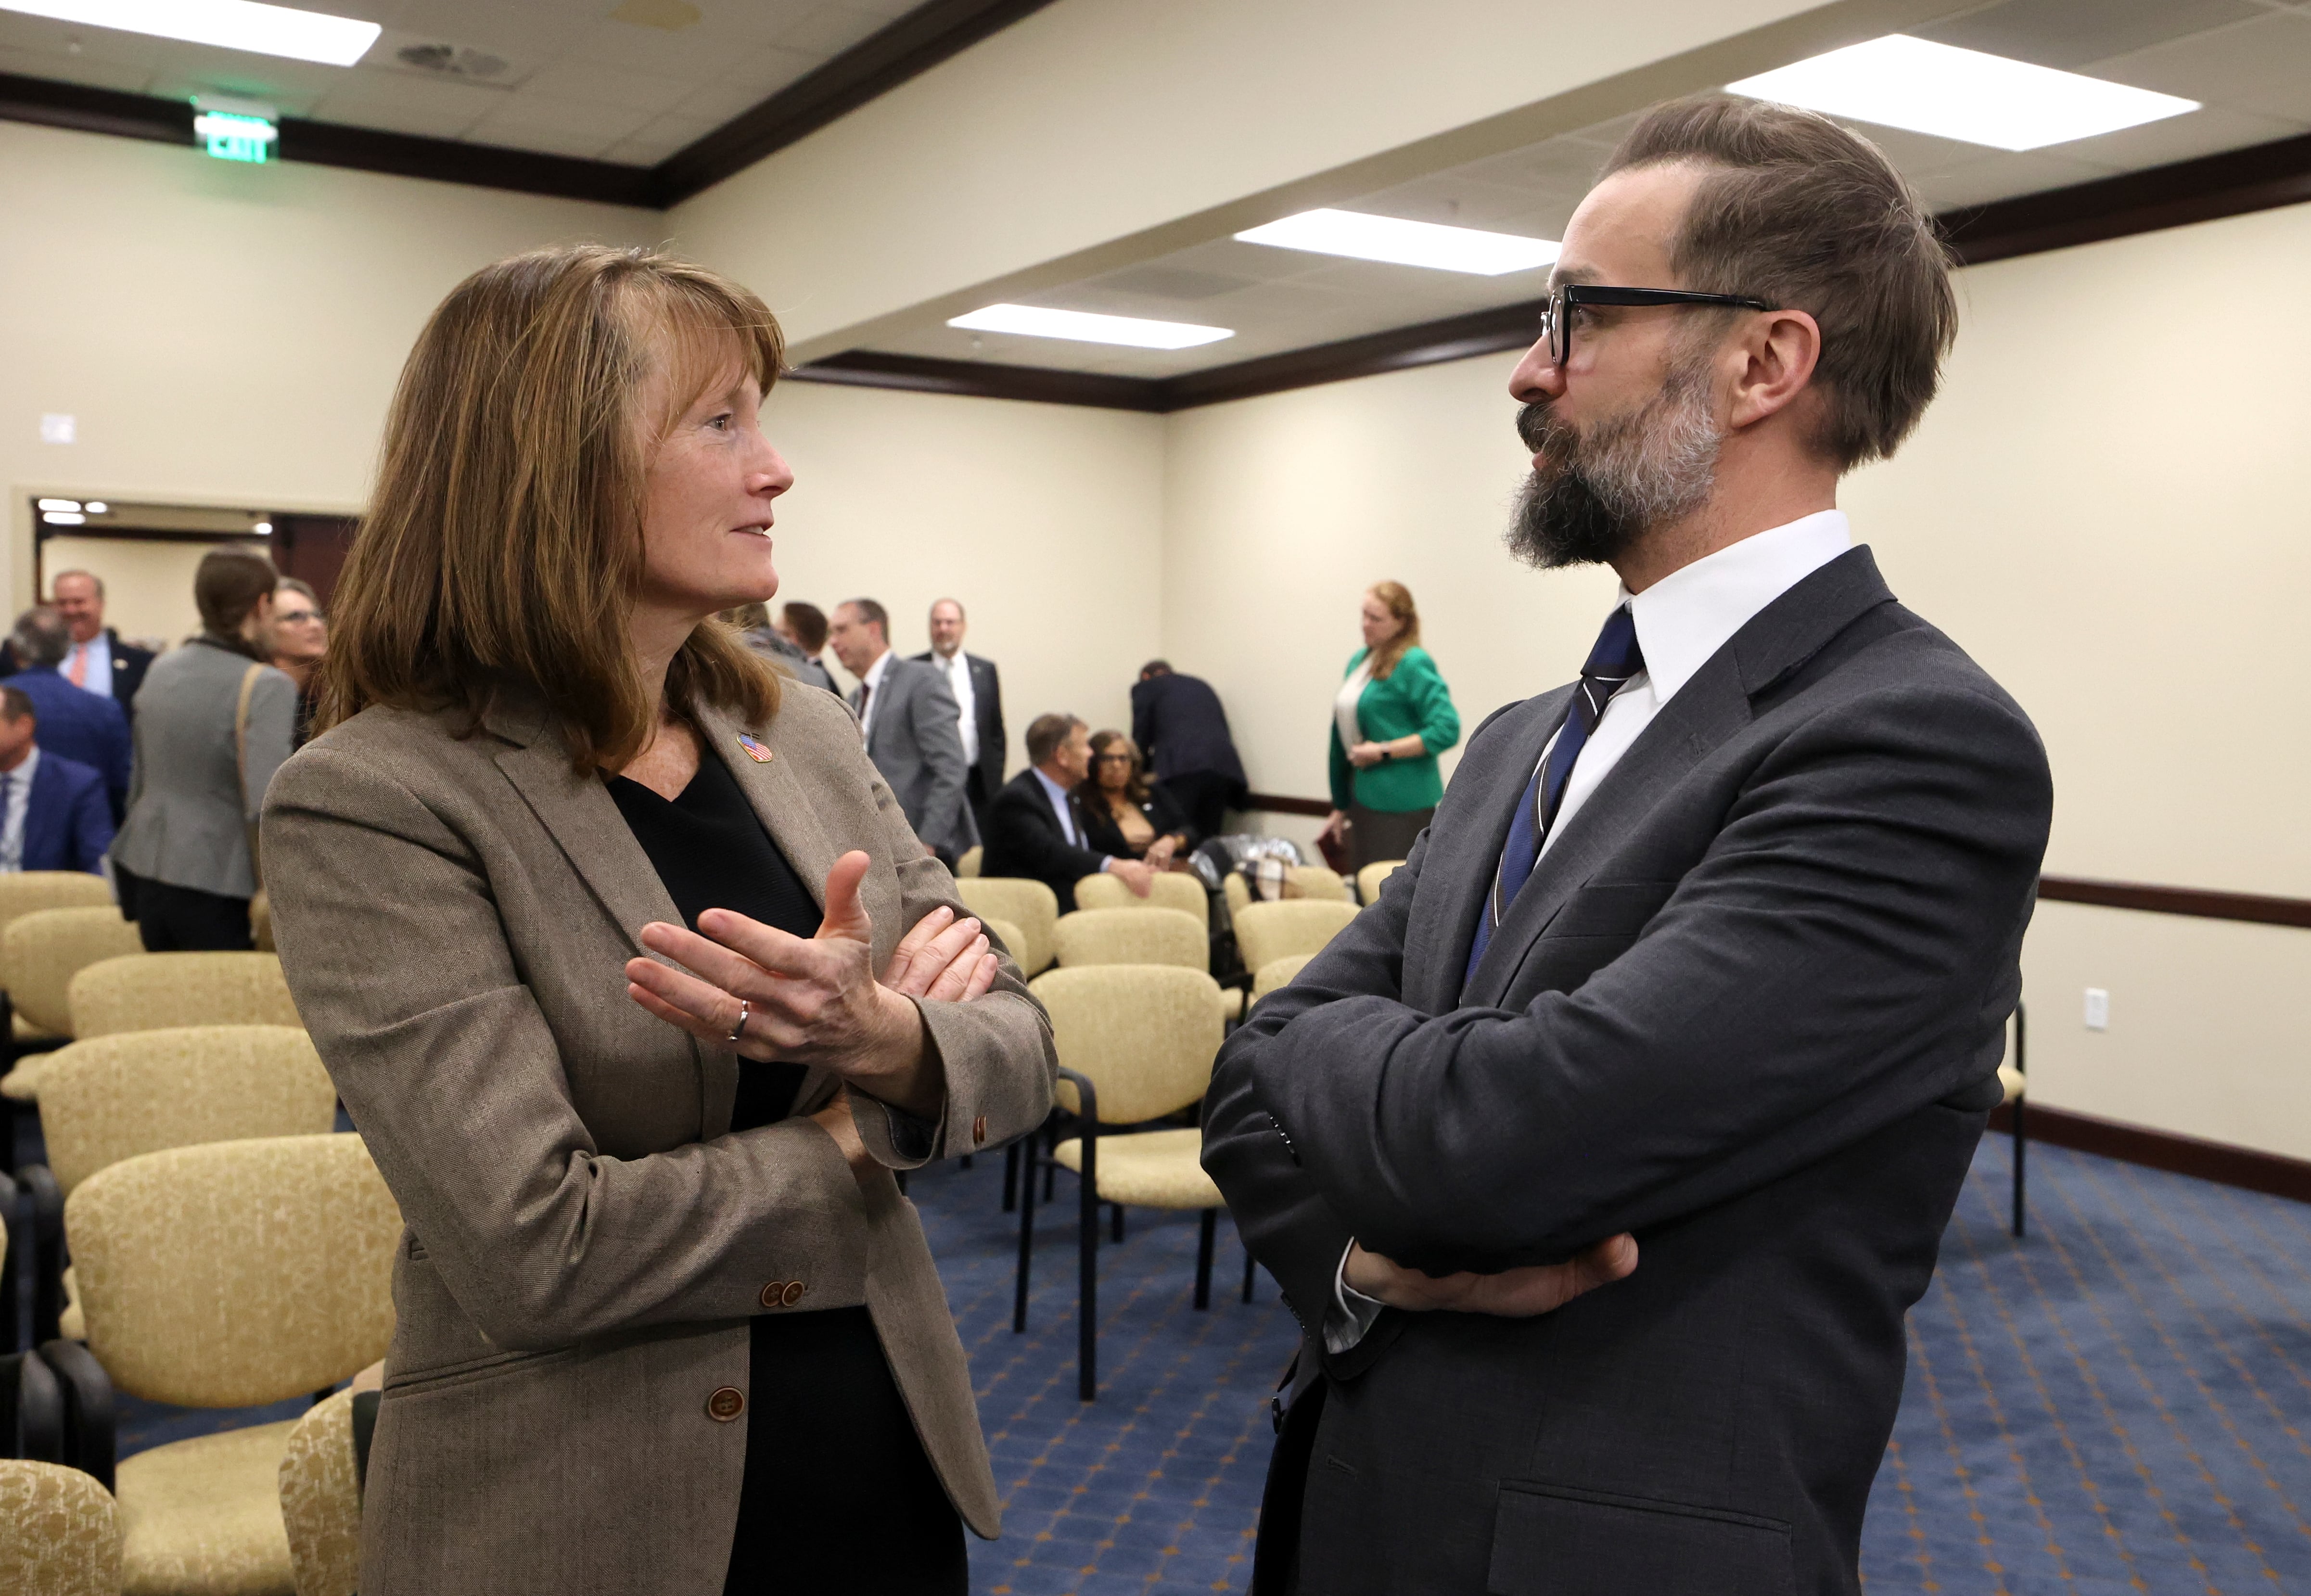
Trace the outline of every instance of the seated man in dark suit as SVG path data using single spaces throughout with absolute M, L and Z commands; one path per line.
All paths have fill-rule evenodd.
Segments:
M 31 703 L 39 721 L 41 744 L 48 752 L 97 770 L 104 783 L 111 816 L 116 826 L 124 815 L 129 781 L 132 746 L 126 716 L 118 701 L 74 686 L 57 669 L 74 646 L 70 628 L 53 607 L 37 606 L 21 615 L 9 641 L 20 668 L 4 685 L 20 690 Z
M 1248 787 L 1243 769 L 1232 738 L 1225 711 L 1215 691 L 1202 679 L 1175 673 L 1165 660 L 1156 659 L 1145 666 L 1130 694 L 1133 714 L 1132 736 L 1146 757 L 1155 782 L 1184 811 L 1199 835 L 1211 837 L 1222 832 L 1225 808 L 1242 801 Z
M 43 750 L 37 744 L 37 715 L 31 699 L 18 688 L 0 685 L 0 873 L 60 870 L 100 873 L 100 863 L 115 833 L 100 775 L 91 767 Z
M 1864 1507 L 1895 1422 L 1907 1363 L 1905 1335 L 1992 1108 L 2054 799 L 2045 752 L 2022 709 L 1948 637 L 1898 603 L 1836 504 L 1841 476 L 1896 449 L 1926 408 L 1958 318 L 1934 220 L 1881 153 L 1826 116 L 1716 94 L 1654 108 L 1626 135 L 1565 231 L 1539 338 L 1508 380 L 1530 466 L 1508 544 L 1533 566 L 1610 565 L 1621 584 L 1578 679 L 1499 710 L 1471 739 L 1432 825 L 1370 906 L 1225 1043 L 1206 1099 L 1204 1159 L 1252 1252 L 1278 1277 L 1306 1336 L 1270 1474 L 1251 1588 L 1347 1596 L 1855 1596 Z
M 1117 876 L 1140 898 L 1149 895 L 1154 871 L 1141 860 L 1100 853 L 1086 845 L 1086 817 L 1078 790 L 1088 772 L 1090 755 L 1088 726 L 1073 716 L 1055 713 L 1040 716 L 1027 728 L 1026 746 L 1030 766 L 999 789 L 990 807 L 990 827 L 981 864 L 983 876 L 1033 878 L 1051 886 L 1063 913 L 1075 908 L 1074 885 L 1084 876 L 1104 872 Z

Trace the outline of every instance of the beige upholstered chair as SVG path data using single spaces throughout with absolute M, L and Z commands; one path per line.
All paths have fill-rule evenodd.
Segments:
M 287 1536 L 296 1596 L 356 1596 L 361 1506 L 353 1423 L 353 1391 L 346 1389 L 312 1408 L 292 1429 L 279 1468 L 279 1500 Z
M 35 1596 L 118 1596 L 122 1590 L 122 1530 L 114 1499 L 92 1475 L 60 1464 L 9 1459 L 0 1461 L 0 1592 Z
M 1376 901 L 1383 882 L 1406 861 L 1400 860 L 1373 861 L 1358 870 L 1356 877 L 1357 900 L 1367 906 Z
M 1273 959 L 1256 971 L 1250 1000 L 1256 1004 L 1259 999 L 1288 984 L 1313 957 L 1314 954 L 1300 954 Z
M 98 1170 L 140 1154 L 208 1142 L 327 1133 L 335 1124 L 336 1091 L 307 1033 L 286 1026 L 212 1026 L 122 1033 L 72 1043 L 43 1060 L 41 1112 L 50 1170 L 65 1197 Z M 55 1332 L 71 1339 L 85 1339 L 85 1324 L 77 1298 L 77 1275 L 66 1270 L 61 1283 L 64 1307 Z M 53 1313 L 57 1297 L 54 1259 L 43 1258 L 39 1314 Z
M 960 855 L 955 875 L 957 879 L 974 878 L 980 876 L 983 857 L 983 845 L 975 845 Z
M 136 925 L 123 919 L 117 906 L 102 904 L 30 911 L 13 919 L 0 935 L 0 986 L 5 986 L 16 1012 L 19 1035 L 28 1028 L 46 1039 L 73 1035 L 68 999 L 69 982 L 83 967 L 122 955 L 141 952 L 142 945 Z
M 1133 893 L 1119 877 L 1103 872 L 1079 879 L 1076 888 L 1077 911 L 1117 908 L 1164 908 L 1190 913 L 1208 933 L 1210 910 L 1208 893 L 1199 879 L 1187 874 L 1166 871 L 1154 876 L 1149 896 L 1143 898 Z
M 1023 945 L 1025 934 L 1015 922 L 991 915 L 979 916 L 983 929 L 1017 963 L 1024 964 Z
M 957 880 L 957 894 L 972 913 L 983 919 L 991 916 L 1006 920 L 1019 929 L 1023 940 L 1011 946 L 1013 957 L 1030 977 L 1049 966 L 1056 954 L 1056 923 L 1060 917 L 1057 896 L 1044 883 L 1023 878 L 979 876 Z
M 1201 1131 L 1191 1127 L 1106 1135 L 1101 1127 L 1134 1125 L 1177 1113 L 1203 1096 L 1222 1035 L 1212 978 L 1197 970 L 1147 964 L 1063 967 L 1038 978 L 1032 989 L 1051 1016 L 1060 1067 L 1059 1103 L 1078 1134 L 1058 1143 L 1049 1162 L 1079 1175 L 1079 1396 L 1087 1402 L 1095 1397 L 1096 1266 L 1099 1203 L 1138 1205 L 1201 1212 L 1195 1303 L 1208 1307 L 1210 1271 L 1221 1194 L 1199 1166 Z M 1033 1137 L 1019 1192 L 1021 1248 L 1015 1304 L 1015 1330 L 1025 1331 L 1038 1157 Z
M 1358 915 L 1356 906 L 1343 902 L 1290 900 L 1275 903 L 1249 904 L 1234 920 L 1236 938 L 1244 965 L 1256 972 L 1277 960 L 1295 955 L 1316 953 Z
M 74 1036 L 83 1039 L 124 1032 L 196 1025 L 301 1025 L 276 955 L 258 952 L 193 952 L 127 955 L 85 967 L 72 978 L 68 997 Z
M 115 903 L 111 885 L 100 876 L 74 871 L 25 871 L 0 876 L 0 929 L 28 913 L 59 908 L 105 907 Z
M 69 1000 L 69 984 L 83 968 L 142 949 L 137 926 L 122 919 L 118 908 L 109 904 L 40 910 L 19 915 L 0 932 L 0 988 L 7 990 L 13 1010 L 11 1050 L 51 1045 L 74 1035 Z M 36 1102 L 39 1059 L 26 1060 L 0 1081 L 0 1093 L 19 1103 Z
M 235 1408 L 275 1402 L 339 1383 L 383 1355 L 392 1332 L 389 1265 L 401 1232 L 401 1217 L 359 1137 L 347 1134 L 264 1138 L 181 1147 L 131 1157 L 89 1176 L 66 1201 L 65 1217 L 92 1352 L 118 1390 L 148 1400 L 188 1407 Z M 118 1465 L 116 1487 L 124 1532 L 124 1589 L 130 1592 L 289 1592 L 295 1587 L 280 1496 L 279 1473 L 296 1420 L 179 1441 L 131 1456 Z
M 255 950 L 270 953 L 277 951 L 269 904 L 269 895 L 261 892 L 251 900 L 250 910 L 252 943 Z
M 1057 922 L 1057 962 L 1061 967 L 1120 964 L 1160 964 L 1208 972 L 1210 961 L 1208 932 L 1190 916 L 1168 908 L 1147 909 L 1119 908 L 1080 908 Z M 1215 988 L 1216 1000 L 1224 1023 L 1241 1017 L 1243 1000 L 1242 991 Z
M 1337 873 L 1324 866 L 1292 866 L 1286 868 L 1283 901 L 1307 899 L 1339 902 L 1350 901 L 1347 882 Z M 1223 878 L 1223 891 L 1232 916 L 1255 902 L 1251 889 L 1240 872 L 1231 871 Z

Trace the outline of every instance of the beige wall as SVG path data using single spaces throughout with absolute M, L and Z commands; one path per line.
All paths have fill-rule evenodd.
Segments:
M 965 649 L 996 660 L 1001 670 L 1011 769 L 1021 766 L 1025 725 L 1041 711 L 1068 709 L 1097 725 L 1129 723 L 1128 692 L 1140 664 L 1157 651 L 1160 636 L 1163 419 L 1134 413 L 973 400 L 790 381 L 773 391 L 763 425 L 795 470 L 797 485 L 780 503 L 775 536 L 782 599 L 805 599 L 830 611 L 845 597 L 873 597 L 891 610 L 894 649 L 908 655 L 929 648 L 925 622 L 929 604 L 950 595 L 964 603 L 971 624 Z
M 1848 482 L 1842 500 L 1899 595 L 1975 653 L 2029 711 L 2048 745 L 2058 791 L 2049 872 L 2311 897 L 2311 730 L 2298 707 L 2311 695 L 2311 309 L 2298 291 L 2311 248 L 2311 205 L 1978 267 L 1960 274 L 1965 323 L 1944 393 L 1902 455 Z M 1256 789 L 1321 797 L 1329 702 L 1356 639 L 1356 596 L 1382 576 L 1408 583 L 1465 722 L 1574 671 L 1614 591 L 1608 573 L 1522 571 L 1499 547 L 1507 503 L 1525 466 L 1504 385 L 1514 356 L 1500 355 L 1189 412 L 1172 418 L 1168 461 L 1165 652 L 1216 681 L 1238 724 Z M 2311 973 L 2311 932 L 2047 904 L 2026 953 L 2041 1101 L 2311 1157 L 2311 1030 L 2289 996 Z M 2110 1029 L 2086 1032 L 2081 1000 L 2089 984 L 2112 992 Z
M 106 622 L 126 639 L 171 646 L 201 629 L 192 594 L 193 574 L 202 557 L 216 545 L 196 541 L 161 541 L 60 536 L 50 539 L 45 546 L 43 597 L 51 594 L 56 573 L 74 569 L 91 571 L 105 584 Z
M 284 510 L 353 510 L 366 498 L 384 407 L 421 322 L 453 283 L 479 266 L 512 252 L 562 240 L 650 241 L 663 219 L 648 213 L 296 164 L 250 167 L 212 160 L 195 149 L 0 123 L 0 212 L 11 243 L 0 260 L 0 481 L 10 486 L 8 580 L 16 606 L 29 598 L 31 571 L 28 499 L 36 493 Z M 79 441 L 66 447 L 39 442 L 39 417 L 51 411 L 77 416 Z

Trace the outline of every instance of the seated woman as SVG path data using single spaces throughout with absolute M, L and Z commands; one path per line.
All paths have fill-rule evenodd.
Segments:
M 773 596 L 772 502 L 793 481 L 756 417 L 781 362 L 777 326 L 756 296 L 713 275 L 650 252 L 579 246 L 484 268 L 452 292 L 418 338 L 391 411 L 373 503 L 340 580 L 318 736 L 283 767 L 266 799 L 263 842 L 279 946 L 297 1006 L 407 1223 L 392 1278 L 397 1318 L 366 1481 L 360 1588 L 369 1596 L 818 1591 L 964 1593 L 963 1525 L 995 1536 L 999 1505 L 964 1355 L 920 1226 L 892 1173 L 1030 1132 L 1049 1110 L 1054 1068 L 1048 1019 L 915 839 L 837 700 L 789 685 L 710 615 Z
M 1112 856 L 1139 858 L 1158 870 L 1185 867 L 1184 854 L 1198 840 L 1184 813 L 1168 795 L 1147 781 L 1139 748 L 1124 732 L 1109 728 L 1092 735 L 1089 775 L 1080 789 L 1086 847 Z

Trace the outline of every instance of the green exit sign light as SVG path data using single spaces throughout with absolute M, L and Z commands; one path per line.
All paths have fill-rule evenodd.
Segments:
M 217 159 L 252 163 L 266 163 L 279 135 L 272 108 L 246 102 L 223 102 L 204 98 L 196 101 L 195 133 L 205 144 L 207 154 Z

